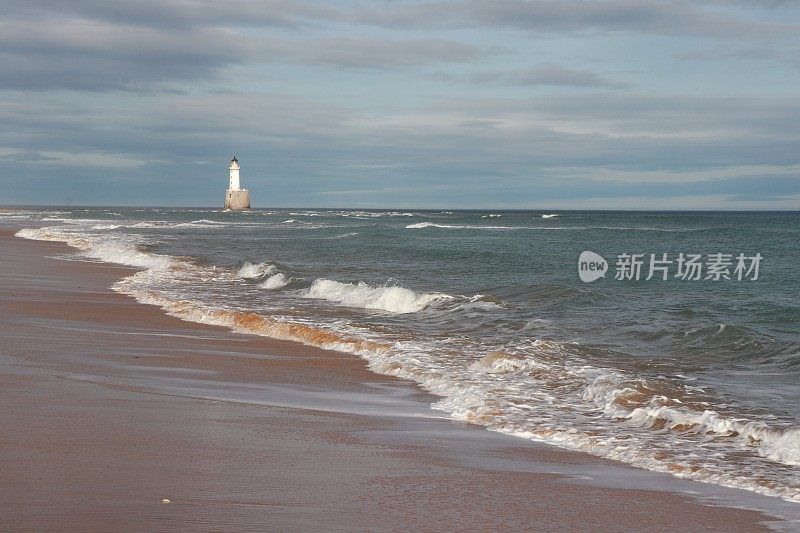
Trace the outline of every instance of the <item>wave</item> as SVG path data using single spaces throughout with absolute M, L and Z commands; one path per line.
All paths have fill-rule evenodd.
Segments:
M 256 279 L 276 273 L 278 271 L 278 267 L 274 264 L 269 262 L 255 263 L 256 264 L 246 261 L 239 269 L 237 272 L 237 277 L 244 279 Z
M 60 230 L 56 227 L 42 227 L 38 228 L 24 228 L 18 231 L 15 236 L 20 238 L 32 240 L 56 242 L 63 242 L 77 249 L 85 251 L 91 248 L 91 244 L 87 239 L 77 235 Z
M 76 233 L 55 227 L 21 229 L 16 233 L 17 237 L 33 240 L 63 242 L 82 251 L 86 257 L 106 262 L 141 268 L 166 268 L 172 264 L 173 258 L 169 256 L 144 252 L 138 249 L 136 243 L 124 241 L 120 238 L 103 238 L 86 234 Z
M 713 439 L 736 440 L 744 447 L 753 447 L 760 456 L 775 462 L 790 466 L 800 466 L 800 427 L 775 428 L 762 421 L 723 415 L 712 409 L 697 409 L 703 404 L 687 405 L 687 401 L 679 399 L 680 391 L 673 389 L 670 395 L 663 394 L 664 390 L 654 390 L 651 385 L 640 380 L 633 382 L 626 380 L 618 374 L 605 374 L 592 381 L 585 389 L 584 397 L 602 409 L 605 414 L 615 419 L 623 419 L 633 425 L 660 430 L 665 429 L 681 433 L 698 435 L 707 440 Z
M 500 351 L 490 351 L 478 361 L 470 365 L 469 369 L 473 371 L 482 372 L 486 372 L 492 374 L 500 374 L 519 371 L 525 366 L 524 357 L 517 355 L 510 354 Z
M 452 310 L 456 311 L 477 312 L 497 311 L 505 308 L 504 303 L 498 298 L 481 294 L 477 294 L 467 299 L 464 297 L 455 298 L 456 301 L 462 301 Z
M 311 325 L 287 321 L 249 311 L 240 311 L 225 309 L 204 305 L 198 302 L 189 300 L 175 300 L 165 296 L 156 290 L 146 289 L 151 284 L 146 273 L 140 273 L 117 282 L 113 287 L 116 291 L 133 296 L 138 302 L 158 306 L 169 314 L 187 321 L 228 327 L 234 331 L 301 343 L 311 346 L 361 355 L 368 353 L 381 353 L 391 348 L 389 345 L 339 333 Z
M 543 219 L 550 219 L 559 217 L 559 214 L 555 213 L 551 213 L 553 214 L 542 214 L 541 217 Z
M 380 310 L 401 314 L 421 311 L 434 302 L 454 298 L 444 293 L 426 293 L 418 294 L 409 289 L 397 286 L 388 286 L 374 287 L 363 282 L 353 283 L 343 283 L 326 279 L 317 279 L 302 293 L 305 298 L 315 298 L 339 303 L 345 306 L 365 309 Z
M 112 230 L 117 229 L 122 226 L 115 224 L 97 224 L 92 226 L 91 227 L 92 230 Z
M 172 226 L 172 223 L 164 221 L 142 221 L 130 225 L 129 228 L 140 229 L 155 229 L 166 228 Z
M 290 283 L 292 280 L 282 273 L 278 273 L 270 276 L 266 280 L 259 284 L 259 287 L 272 290 L 284 287 Z
M 443 225 L 438 225 L 434 223 L 428 222 L 419 222 L 421 223 L 416 223 L 405 226 L 406 229 L 419 229 L 431 227 L 453 227 L 455 226 Z
M 174 224 L 172 227 L 179 228 L 189 227 L 194 228 L 194 227 L 201 228 L 208 228 L 221 227 L 235 225 L 242 225 L 240 224 L 230 222 L 216 221 L 205 219 L 201 219 L 194 221 Z
M 528 230 L 541 231 L 545 230 L 556 231 L 594 231 L 598 230 L 615 231 L 643 231 L 666 232 L 684 232 L 705 231 L 705 228 L 665 228 L 642 226 L 636 227 L 614 226 L 508 226 L 486 225 L 446 224 L 442 224 L 430 222 L 420 222 L 405 226 L 405 229 L 418 229 L 431 228 L 454 229 L 483 230 Z
M 492 350 L 468 366 L 468 373 L 452 372 L 452 364 L 446 361 L 424 369 L 399 364 L 390 351 L 374 357 L 370 368 L 418 382 L 430 392 L 443 398 L 433 406 L 448 412 L 454 418 L 482 425 L 492 430 L 527 439 L 550 443 L 685 478 L 739 488 L 800 502 L 800 486 L 773 478 L 772 471 L 754 459 L 744 459 L 744 454 L 753 453 L 764 460 L 788 466 L 797 466 L 800 459 L 800 427 L 773 427 L 762 421 L 744 419 L 701 408 L 708 403 L 692 400 L 692 395 L 678 387 L 633 377 L 617 371 L 562 360 L 567 345 L 547 341 L 537 341 L 522 351 Z
M 502 217 L 502 214 L 489 214 L 485 215 L 482 215 L 481 218 L 498 218 Z
M 350 217 L 359 219 L 363 219 L 387 217 L 412 217 L 416 215 L 411 212 L 387 211 L 357 211 L 339 211 L 335 212 L 335 215 L 343 217 Z
M 525 229 L 533 229 L 533 228 L 506 226 L 492 226 L 460 225 L 440 224 L 429 222 L 422 222 L 418 223 L 412 224 L 405 226 L 405 229 L 443 228 L 446 229 L 485 229 L 502 230 Z

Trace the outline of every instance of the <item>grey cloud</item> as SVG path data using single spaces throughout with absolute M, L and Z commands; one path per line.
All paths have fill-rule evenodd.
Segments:
M 621 137 L 637 135 L 659 137 L 690 137 L 707 138 L 710 142 L 716 138 L 750 138 L 755 143 L 767 138 L 794 141 L 800 138 L 797 127 L 800 117 L 800 98 L 762 98 L 671 95 L 666 96 L 625 93 L 593 93 L 589 94 L 553 95 L 529 99 L 442 99 L 431 106 L 430 112 L 472 120 L 490 117 L 496 120 L 534 122 L 551 125 L 575 126 L 589 132 L 598 128 Z
M 394 68 L 436 62 L 462 62 L 475 60 L 485 53 L 475 46 L 441 39 L 423 39 L 399 40 L 356 38 L 329 38 L 306 40 L 282 39 L 264 40 L 260 46 L 260 58 L 282 61 L 299 61 L 317 64 L 359 68 Z
M 737 2 L 676 0 L 643 2 L 636 0 L 579 0 L 571 2 L 556 0 L 444 0 L 407 2 L 333 3 L 321 1 L 285 0 L 230 0 L 223 2 L 212 0 L 139 0 L 135 2 L 109 2 L 105 0 L 10 0 L 4 3 L 7 11 L 20 18 L 77 18 L 106 21 L 117 24 L 163 28 L 256 26 L 261 27 L 302 28 L 344 23 L 396 28 L 479 27 L 513 28 L 535 32 L 594 31 L 623 31 L 635 33 L 688 34 L 740 39 L 748 36 L 773 37 L 777 35 L 794 36 L 798 30 L 797 25 L 744 18 L 734 10 L 726 13 L 724 5 Z M 768 6 L 791 4 L 779 0 L 766 0 L 749 4 Z
M 133 25 L 110 19 L 93 20 L 69 17 L 62 19 L 29 17 L 0 21 L 0 69 L 6 74 L 0 78 L 0 89 L 29 90 L 67 89 L 89 91 L 124 90 L 134 91 L 169 90 L 175 82 L 217 79 L 229 67 L 243 63 L 285 61 L 360 68 L 398 68 L 433 62 L 470 62 L 486 53 L 475 46 L 442 39 L 312 38 L 259 38 L 224 27 L 232 20 L 220 17 L 219 25 L 198 26 L 188 25 L 168 29 L 158 25 Z M 91 1 L 58 4 L 68 5 L 77 10 L 94 6 Z M 140 13 L 140 7 L 121 7 L 114 4 L 112 11 Z M 143 17 L 116 17 L 137 22 L 155 22 Z M 55 9 L 55 3 L 39 2 L 41 8 Z M 160 9 L 175 8 L 175 2 L 167 2 Z
M 387 4 L 378 8 L 365 7 L 347 15 L 355 21 L 389 27 L 496 27 L 513 28 L 536 32 L 591 31 L 626 31 L 635 33 L 686 34 L 739 39 L 746 36 L 770 37 L 779 34 L 793 36 L 798 30 L 796 25 L 742 19 L 735 15 L 704 8 L 701 3 L 676 0 L 661 2 L 644 2 L 633 0 L 614 0 L 565 2 L 558 0 L 464 0 L 460 1 L 441 1 L 395 4 Z
M 540 66 L 517 70 L 480 72 L 469 76 L 469 80 L 477 83 L 502 84 L 521 86 L 558 86 L 624 88 L 625 84 L 610 80 L 592 71 L 571 69 L 556 65 L 548 64 Z
M 761 48 L 745 48 L 733 49 L 723 48 L 725 49 L 707 50 L 700 50 L 678 54 L 676 57 L 680 59 L 697 61 L 712 60 L 753 60 L 776 59 L 780 57 L 780 53 L 773 49 Z
M 128 26 L 144 26 L 156 28 L 177 29 L 200 26 L 212 26 L 216 27 L 233 26 L 298 27 L 311 23 L 336 18 L 337 10 L 324 2 L 307 2 L 300 0 L 227 0 L 223 2 L 215 0 L 147 0 L 125 1 L 91 0 L 6 0 L 4 6 L 8 13 L 14 13 L 15 18 L 28 19 L 78 19 L 108 22 Z
M 711 99 L 648 98 L 632 95 L 603 99 L 585 96 L 541 98 L 529 101 L 498 101 L 462 100 L 413 111 L 414 115 L 394 114 L 388 122 L 365 111 L 337 108 L 279 94 L 256 95 L 174 96 L 138 100 L 126 107 L 98 108 L 93 105 L 0 105 L 0 120 L 7 126 L 0 134 L 0 146 L 12 150 L 121 153 L 144 162 L 170 159 L 179 164 L 197 161 L 200 153 L 208 161 L 229 156 L 229 150 L 255 159 L 286 176 L 316 176 L 327 179 L 349 174 L 393 177 L 429 176 L 520 176 L 547 169 L 568 168 L 650 170 L 698 170 L 740 165 L 800 166 L 800 137 L 795 133 L 800 104 L 789 105 L 786 101 L 735 101 L 715 105 Z M 618 133 L 592 129 L 593 121 L 617 127 Z M 694 123 L 686 124 L 705 107 L 710 108 Z
M 796 7 L 798 3 L 798 0 L 704 0 L 708 3 L 722 5 L 736 5 L 761 8 L 780 8 L 786 6 Z
M 115 99 L 113 103 L 61 101 L 0 104 L 0 148 L 6 154 L 7 176 L 25 176 L 30 188 L 53 180 L 63 197 L 91 187 L 98 201 L 126 198 L 144 203 L 155 200 L 142 184 L 160 182 L 168 165 L 169 178 L 163 184 L 165 194 L 175 194 L 175 203 L 214 204 L 225 179 L 225 161 L 235 152 L 243 162 L 248 183 L 268 197 L 260 203 L 275 205 L 283 197 L 313 203 L 317 191 L 408 186 L 422 192 L 432 183 L 440 187 L 443 202 L 457 191 L 485 189 L 487 201 L 504 195 L 510 203 L 527 198 L 592 198 L 692 194 L 786 198 L 797 192 L 797 174 L 764 175 L 680 183 L 670 182 L 668 174 L 680 170 L 687 172 L 712 169 L 723 173 L 742 165 L 796 168 L 800 163 L 800 139 L 785 127 L 800 111 L 799 103 L 763 100 L 718 103 L 702 98 L 653 98 L 629 95 L 603 100 L 589 95 L 501 101 L 460 100 L 388 116 L 327 105 L 281 94 L 222 94 L 202 96 L 172 95 Z M 53 176 L 53 152 L 114 157 L 119 155 L 142 162 L 140 166 L 120 173 L 73 159 L 71 165 L 60 165 L 57 178 Z M 562 126 L 615 115 L 626 128 L 625 135 L 568 131 Z M 598 172 L 665 170 L 665 179 L 619 183 L 590 178 Z M 685 131 L 682 121 L 704 107 L 711 108 L 705 119 L 719 129 L 719 135 L 705 136 Z M 649 120 L 656 122 L 659 136 L 638 129 Z M 760 116 L 761 123 L 750 127 L 748 113 Z M 725 118 L 738 107 L 740 114 Z
M 751 175 L 680 182 L 660 181 L 646 181 L 634 183 L 624 182 L 614 182 L 586 179 L 552 181 L 547 188 L 537 192 L 550 199 L 569 198 L 603 198 L 709 196 L 723 195 L 734 201 L 749 200 L 763 200 L 772 201 L 792 198 L 800 195 L 800 174 L 782 174 L 778 175 Z
M 210 28 L 186 30 L 178 33 L 158 31 L 142 27 L 119 27 L 113 24 L 82 21 L 66 21 L 59 23 L 51 21 L 26 22 L 8 20 L 0 23 L 0 68 L 5 73 L 0 79 L 0 88 L 42 90 L 66 88 L 92 91 L 112 89 L 139 89 L 153 83 L 199 79 L 213 75 L 220 69 L 250 55 L 245 45 L 233 38 L 228 31 Z
M 787 24 L 742 19 L 733 12 L 725 13 L 718 8 L 733 4 L 772 8 L 796 4 L 791 0 L 711 0 L 699 1 L 677 0 L 643 2 L 635 0 L 581 0 L 570 2 L 557 0 L 447 0 L 412 2 L 333 3 L 324 1 L 284 0 L 228 0 L 224 2 L 213 0 L 138 0 L 134 2 L 109 2 L 105 0 L 9 0 L 4 3 L 8 12 L 32 17 L 56 14 L 109 21 L 120 24 L 170 28 L 197 26 L 257 26 L 295 28 L 336 23 L 358 23 L 388 27 L 508 27 L 540 32 L 599 30 L 668 34 L 688 34 L 735 38 L 751 35 L 767 36 L 777 33 L 795 35 L 798 27 Z

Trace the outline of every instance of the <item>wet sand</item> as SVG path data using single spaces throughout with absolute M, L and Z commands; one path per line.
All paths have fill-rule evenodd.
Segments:
M 448 420 L 426 406 L 434 399 L 412 383 L 371 373 L 359 357 L 230 332 L 222 328 L 185 322 L 107 289 L 133 270 L 91 262 L 59 260 L 55 255 L 72 253 L 65 245 L 14 239 L 14 230 L 0 227 L 0 473 L 0 530 L 9 530 L 363 530 L 701 530 L 758 531 L 769 518 L 757 512 L 718 506 L 672 492 L 603 486 L 553 472 L 635 471 L 611 462 L 497 434 Z

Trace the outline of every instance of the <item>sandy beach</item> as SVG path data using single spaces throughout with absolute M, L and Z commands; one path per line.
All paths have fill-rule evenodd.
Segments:
M 407 530 L 693 530 L 759 531 L 772 519 L 758 512 L 728 507 L 674 492 L 625 487 L 625 481 L 603 480 L 603 472 L 627 473 L 635 480 L 641 471 L 587 455 L 509 437 L 447 419 L 428 407 L 433 398 L 412 383 L 371 373 L 359 357 L 182 321 L 108 288 L 132 269 L 58 257 L 72 252 L 66 245 L 15 239 L 15 227 L 0 229 L 0 393 L 2 408 L 0 527 L 3 531 L 214 530 L 238 531 Z

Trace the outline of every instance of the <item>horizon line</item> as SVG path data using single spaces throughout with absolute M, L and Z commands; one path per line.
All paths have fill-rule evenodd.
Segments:
M 251 207 L 250 210 L 279 210 L 292 209 L 325 210 L 401 211 L 405 210 L 430 211 L 494 211 L 515 212 L 538 211 L 593 212 L 661 212 L 665 213 L 688 212 L 743 212 L 800 213 L 800 207 L 793 209 L 773 209 L 763 208 L 755 209 L 741 208 L 737 209 L 715 208 L 654 209 L 641 208 L 637 209 L 613 208 L 572 208 L 538 207 L 515 208 L 497 207 L 471 207 L 467 208 L 447 207 L 362 207 L 302 206 L 261 206 Z M 158 209 L 162 208 L 215 210 L 225 212 L 224 208 L 215 206 L 187 205 L 157 205 L 135 204 L 87 204 L 83 205 L 73 204 L 0 204 L 0 209 L 26 208 L 30 209 L 43 208 L 65 208 L 69 209 L 86 208 L 129 208 Z

